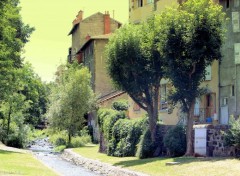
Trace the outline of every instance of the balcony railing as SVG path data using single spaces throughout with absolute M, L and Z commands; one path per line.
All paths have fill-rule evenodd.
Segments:
M 213 120 L 214 115 L 215 111 L 214 108 L 198 108 L 194 109 L 194 114 L 195 122 L 198 123 L 211 123 Z

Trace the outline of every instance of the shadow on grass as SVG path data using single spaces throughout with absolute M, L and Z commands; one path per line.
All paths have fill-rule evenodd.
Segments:
M 156 158 L 142 159 L 138 159 L 127 161 L 121 161 L 117 163 L 114 164 L 114 166 L 119 166 L 124 167 L 128 168 L 126 167 L 138 166 L 155 162 L 159 162 L 159 164 L 165 166 L 166 163 L 169 162 L 179 162 L 178 166 L 179 165 L 189 164 L 191 163 L 212 162 L 216 162 L 224 160 L 233 159 L 235 158 L 219 157 L 204 157 L 200 158 L 194 157 L 182 157 L 172 158 L 158 157 Z
M 175 162 L 179 162 L 179 165 L 182 165 L 192 163 L 197 163 L 195 162 L 199 163 L 210 162 L 215 162 L 231 159 L 236 159 L 232 157 L 179 157 L 177 158 L 173 158 L 174 163 Z
M 15 154 L 13 153 L 18 154 L 24 154 L 20 152 L 10 151 L 0 149 L 0 154 Z
M 114 166 L 129 167 L 142 165 L 154 162 L 161 160 L 163 161 L 167 159 L 165 158 L 150 158 L 146 159 L 138 159 L 127 161 L 121 161 L 117 163 L 114 164 Z

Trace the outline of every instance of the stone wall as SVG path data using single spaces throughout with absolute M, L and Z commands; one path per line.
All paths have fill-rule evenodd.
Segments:
M 105 176 L 148 176 L 148 175 L 138 172 L 132 171 L 118 167 L 110 165 L 111 164 L 103 163 L 101 162 L 96 160 L 85 158 L 71 151 L 71 149 L 65 149 L 61 156 L 64 159 L 73 163 L 77 165 L 80 165 L 87 169 L 102 175 Z
M 214 126 L 211 125 L 207 127 L 207 156 L 219 157 L 234 156 L 235 156 L 235 148 L 233 147 L 228 147 L 224 145 L 224 139 L 223 132 L 227 131 L 229 128 L 230 127 L 226 125 L 222 125 Z

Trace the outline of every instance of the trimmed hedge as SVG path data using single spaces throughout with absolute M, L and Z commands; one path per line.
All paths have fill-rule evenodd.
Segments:
M 141 159 L 154 157 L 158 156 L 162 153 L 163 149 L 163 135 L 162 133 L 164 126 L 160 124 L 157 124 L 156 137 L 156 141 L 154 142 L 152 142 L 151 137 L 151 133 L 148 127 L 147 129 L 146 129 L 140 139 L 140 141 L 138 145 L 138 150 L 137 148 L 136 156 L 140 158 Z
M 106 149 L 102 150 L 105 145 L 107 149 L 106 153 L 111 156 L 116 156 L 120 157 L 129 156 L 135 156 L 136 151 L 137 149 L 137 145 L 142 134 L 146 127 L 147 122 L 146 118 L 140 119 L 131 120 L 127 118 L 124 112 L 125 111 L 118 111 L 110 109 L 99 109 L 98 112 L 98 123 L 100 128 L 100 132 L 103 134 L 104 140 L 100 138 L 100 151 L 106 151 L 104 150 Z
M 169 129 L 164 137 L 164 145 L 168 150 L 170 155 L 176 157 L 184 155 L 186 151 L 186 131 L 185 127 L 181 125 L 177 125 Z
M 116 122 L 120 119 L 125 119 L 126 117 L 125 113 L 123 112 L 110 109 L 99 109 L 98 112 L 98 122 L 100 129 L 100 130 L 104 135 L 104 136 L 107 141 L 111 140 L 112 130 L 112 128 Z
M 146 125 L 146 119 L 131 120 L 127 119 L 120 119 L 114 124 L 112 132 L 112 137 L 108 144 L 108 147 L 107 154 L 111 156 L 125 157 L 126 156 L 135 156 L 136 151 L 138 147 L 136 147 L 143 132 L 143 130 Z
M 128 101 L 126 100 L 121 100 L 113 102 L 112 107 L 114 110 L 121 111 L 127 111 L 128 109 Z

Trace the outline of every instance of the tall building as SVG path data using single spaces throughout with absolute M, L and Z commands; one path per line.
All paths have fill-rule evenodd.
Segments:
M 110 15 L 108 11 L 105 12 L 105 14 L 98 12 L 84 19 L 83 16 L 83 12 L 81 9 L 72 23 L 72 28 L 69 33 L 70 34 L 67 34 L 72 36 L 72 45 L 69 49 L 68 62 L 72 62 L 73 59 L 77 59 L 80 62 L 82 62 L 82 53 L 80 52 L 79 51 L 83 44 L 91 38 L 91 36 L 95 36 L 100 35 L 112 33 L 121 26 L 121 23 L 112 18 L 110 18 Z
M 86 18 L 83 18 L 83 11 L 79 11 L 78 15 L 77 15 L 72 24 L 73 24 L 72 28 L 68 34 L 72 36 L 72 45 L 69 49 L 68 62 L 70 63 L 76 60 L 88 68 L 91 74 L 91 82 L 92 88 L 98 99 L 98 104 L 102 107 L 106 107 L 110 108 L 113 101 L 117 99 L 127 99 L 127 94 L 121 91 L 116 91 L 111 83 L 111 80 L 107 73 L 106 68 L 105 46 L 108 42 L 108 40 L 112 33 L 121 26 L 121 23 L 110 17 L 110 15 L 108 11 L 105 12 L 105 14 L 98 12 Z M 93 128 L 93 132 L 95 140 L 99 139 L 98 126 L 97 121 L 97 117 L 95 112 L 88 113 L 88 125 L 91 125 Z
M 207 88 L 207 93 L 199 98 L 196 99 L 194 114 L 195 123 L 218 123 L 219 115 L 219 72 L 218 74 L 219 66 L 219 61 L 214 61 L 212 65 L 206 68 L 206 76 L 205 81 L 200 85 Z M 149 17 L 154 14 L 161 13 L 167 7 L 172 6 L 176 6 L 185 0 L 129 0 L 129 21 L 136 24 L 141 23 L 139 22 L 144 21 Z M 167 124 L 175 124 L 185 116 L 181 113 L 179 109 L 180 107 L 175 108 L 173 112 L 169 115 L 167 107 L 168 107 L 166 99 L 168 91 L 168 81 L 162 79 L 161 84 L 161 91 L 159 99 L 160 99 L 159 116 L 162 121 Z M 134 108 L 134 102 L 130 102 L 130 104 L 133 104 L 133 111 L 136 109 L 139 111 L 144 111 L 138 108 Z
M 219 0 L 219 3 L 223 6 L 223 10 L 226 14 L 229 20 L 226 25 L 227 29 L 225 42 L 222 48 L 222 53 L 223 57 L 220 63 L 219 72 L 219 81 L 220 79 L 219 85 L 220 95 L 219 99 L 220 109 L 220 120 L 222 124 L 227 124 L 230 116 L 240 117 L 240 57 L 240 20 L 239 22 L 240 14 L 240 0 Z

